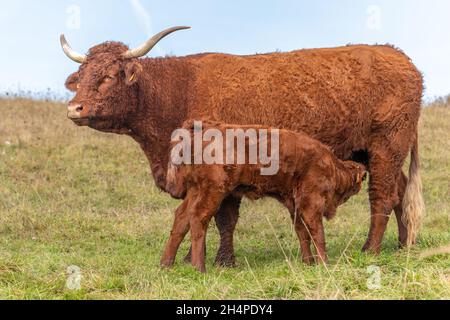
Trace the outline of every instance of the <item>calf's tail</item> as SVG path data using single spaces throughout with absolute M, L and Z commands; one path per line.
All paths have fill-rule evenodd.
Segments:
M 407 244 L 409 248 L 416 243 L 417 237 L 422 224 L 423 219 L 425 215 L 425 207 L 422 190 L 422 183 L 420 173 L 419 144 L 417 132 L 415 140 L 411 153 L 411 161 L 409 171 L 409 178 L 403 201 L 403 223 L 407 226 L 408 234 Z

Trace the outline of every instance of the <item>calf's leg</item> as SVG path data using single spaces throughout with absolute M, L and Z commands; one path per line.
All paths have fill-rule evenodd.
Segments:
M 323 223 L 323 211 L 318 211 L 314 209 L 306 209 L 303 213 L 302 217 L 304 221 L 303 222 L 307 228 L 307 232 L 311 235 L 312 241 L 317 253 L 317 258 L 316 262 L 319 263 L 324 264 L 328 263 L 328 260 L 326 252 L 326 247 L 324 230 Z
M 315 246 L 318 258 L 317 262 L 322 264 L 326 264 L 328 263 L 328 259 L 326 251 L 326 245 L 325 236 L 322 217 L 319 217 L 310 229 L 312 235 L 313 241 L 313 245 Z
M 161 262 L 161 267 L 170 267 L 174 264 L 177 252 L 181 243 L 189 230 L 189 216 L 188 212 L 190 199 L 186 198 L 179 208 L 176 211 L 174 224 L 171 233 L 170 237 L 165 249 Z
M 309 232 L 300 214 L 295 215 L 291 215 L 292 217 L 295 228 L 300 244 L 302 259 L 303 262 L 308 265 L 313 265 L 314 259 L 311 249 L 311 237 Z
M 206 257 L 205 253 L 206 243 L 206 236 L 208 225 L 213 215 L 206 212 L 202 212 L 201 214 L 195 215 L 190 219 L 191 231 L 192 255 L 192 266 L 202 273 L 206 273 L 206 268 L 205 261 Z
M 312 240 L 313 244 L 316 249 L 318 257 L 318 262 L 327 263 L 327 258 L 325 244 L 325 238 L 323 224 L 323 217 L 325 209 L 325 198 L 321 196 L 323 192 L 319 186 L 314 192 L 310 187 L 314 185 L 315 177 L 313 176 L 306 176 L 303 180 L 303 185 L 308 187 L 309 190 L 305 190 L 300 186 L 295 192 L 295 200 L 296 214 L 294 223 L 295 223 L 302 250 L 302 257 L 304 262 L 310 265 L 314 263 L 314 261 L 310 246 Z
M 200 272 L 205 273 L 206 271 L 205 261 L 206 243 L 206 235 L 209 224 L 212 218 L 216 213 L 223 199 L 222 194 L 212 192 L 197 193 L 200 194 L 196 200 L 194 205 L 189 208 L 190 226 L 191 238 L 192 256 L 191 261 L 193 266 Z
M 228 196 L 222 203 L 215 217 L 216 224 L 220 235 L 220 246 L 216 257 L 215 264 L 222 267 L 235 267 L 236 263 L 234 249 L 234 234 L 239 216 L 239 210 L 242 199 L 232 196 Z M 187 263 L 191 263 L 192 251 L 192 247 L 184 260 Z

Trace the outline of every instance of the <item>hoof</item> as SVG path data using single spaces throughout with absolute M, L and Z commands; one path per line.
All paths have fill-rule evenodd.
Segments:
M 380 246 L 376 246 L 372 244 L 369 242 L 367 242 L 364 246 L 362 250 L 362 252 L 368 253 L 376 255 L 379 255 L 381 252 L 381 248 Z
M 316 265 L 316 264 L 315 260 L 313 256 L 306 256 L 308 257 L 303 257 L 302 260 L 303 264 L 305 264 L 307 266 L 312 266 Z
M 192 258 L 190 251 L 183 260 L 185 262 L 183 263 L 190 264 L 191 264 Z
M 207 273 L 206 266 L 202 265 L 201 266 L 193 265 L 193 268 L 197 271 L 202 274 L 206 274 Z
M 224 256 L 218 255 L 215 262 L 215 266 L 225 268 L 236 268 L 236 261 L 235 256 L 231 255 L 232 256 Z
M 169 269 L 173 267 L 174 265 L 174 261 L 170 260 L 162 260 L 160 263 L 160 267 L 163 269 Z

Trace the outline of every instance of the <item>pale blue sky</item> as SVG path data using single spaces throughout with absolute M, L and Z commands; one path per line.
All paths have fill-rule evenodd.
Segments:
M 349 43 L 391 43 L 404 50 L 413 60 L 425 76 L 427 89 L 426 97 L 450 94 L 450 0 L 325 0 L 309 1 L 279 0 L 275 1 L 255 0 L 228 1 L 200 0 L 93 0 L 38 0 L 0 0 L 0 37 L 2 45 L 0 52 L 0 92 L 19 88 L 41 91 L 49 87 L 58 92 L 64 92 L 63 83 L 69 74 L 77 70 L 78 66 L 63 55 L 59 45 L 59 33 L 65 33 L 69 41 L 76 50 L 84 53 L 92 46 L 107 40 L 117 40 L 135 46 L 146 40 L 148 36 L 165 28 L 177 25 L 190 25 L 194 29 L 177 33 L 164 40 L 152 55 L 176 54 L 181 55 L 202 52 L 223 52 L 241 54 L 263 53 L 277 50 L 286 51 L 303 48 L 342 46 Z

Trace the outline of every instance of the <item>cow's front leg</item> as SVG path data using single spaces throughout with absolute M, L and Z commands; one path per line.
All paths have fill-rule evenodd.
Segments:
M 239 210 L 242 199 L 230 196 L 224 200 L 218 212 L 215 217 L 216 224 L 220 234 L 220 244 L 215 261 L 215 265 L 223 267 L 236 267 L 236 262 L 234 248 L 234 233 L 239 217 Z

